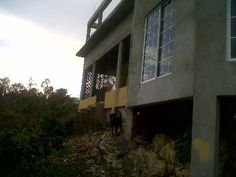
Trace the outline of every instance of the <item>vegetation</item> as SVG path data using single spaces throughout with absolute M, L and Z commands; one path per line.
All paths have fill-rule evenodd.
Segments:
M 188 130 L 184 135 L 178 138 L 175 144 L 174 151 L 175 149 L 176 155 L 176 160 L 183 164 L 185 164 L 190 163 L 191 157 L 191 143 L 192 139 L 191 134 L 192 136 L 191 130 Z
M 71 127 L 64 128 L 65 122 L 71 121 L 76 116 L 78 100 L 69 96 L 66 89 L 62 89 L 54 90 L 50 83 L 49 78 L 42 82 L 42 92 L 35 88 L 32 79 L 30 81 L 27 88 L 20 83 L 16 83 L 12 84 L 8 78 L 0 79 L 0 176 L 5 177 L 29 177 L 34 176 L 38 177 L 49 176 L 51 177 L 56 176 L 64 176 L 60 169 L 54 164 L 47 160 L 49 156 L 59 150 L 63 149 L 63 143 L 65 138 L 66 132 L 70 132 Z

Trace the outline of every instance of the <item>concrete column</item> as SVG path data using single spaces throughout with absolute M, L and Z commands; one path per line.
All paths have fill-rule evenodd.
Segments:
M 124 122 L 124 133 L 125 139 L 130 140 L 132 134 L 132 130 L 133 110 L 129 108 L 127 109 L 126 110 L 126 114 Z
M 82 83 L 81 86 L 80 99 L 82 100 L 84 98 L 85 90 L 86 80 L 87 76 L 86 75 L 87 73 L 85 69 L 83 69 Z
M 102 23 L 103 17 L 103 11 L 99 13 L 98 20 L 98 27 L 100 27 Z
M 118 96 L 118 92 L 117 92 L 120 87 L 121 70 L 122 64 L 122 60 L 123 46 L 123 42 L 121 42 L 119 43 L 118 54 L 117 65 L 116 74 L 116 78 L 115 89 L 117 90 L 115 94 L 114 102 L 114 106 L 112 108 L 112 112 L 116 111 L 115 110 L 116 104 L 117 106 Z
M 92 70 L 92 84 L 90 90 L 90 98 L 92 96 L 93 90 L 93 89 L 95 86 L 96 72 L 96 63 L 93 63 Z
M 120 85 L 121 71 L 122 63 L 122 59 L 123 55 L 122 57 L 123 49 L 123 42 L 121 42 L 119 43 L 118 56 L 117 64 L 116 77 L 116 83 L 115 87 L 116 85 L 116 90 L 119 89 Z
M 88 24 L 87 29 L 86 41 L 90 38 L 91 30 L 91 25 L 89 25 Z
M 219 107 L 217 97 L 209 93 L 195 96 L 194 95 L 193 114 L 192 140 L 191 170 L 191 177 L 217 177 L 218 158 L 219 136 L 219 124 L 220 120 L 219 111 Z

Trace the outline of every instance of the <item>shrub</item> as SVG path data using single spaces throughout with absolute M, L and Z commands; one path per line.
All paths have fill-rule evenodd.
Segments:
M 192 141 L 191 135 L 192 135 L 190 130 L 188 131 L 182 136 L 178 138 L 175 144 L 174 150 L 176 151 L 176 160 L 183 164 L 189 163 L 191 159 L 191 139 Z

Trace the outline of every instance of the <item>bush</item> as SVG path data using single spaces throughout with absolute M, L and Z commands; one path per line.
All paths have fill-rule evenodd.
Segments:
M 192 138 L 191 136 L 192 134 L 190 130 L 188 131 L 182 136 L 178 138 L 175 144 L 174 150 L 176 151 L 176 160 L 183 164 L 189 163 L 191 159 L 191 144 Z
M 11 176 L 11 172 L 16 170 L 16 168 L 20 165 L 21 159 L 22 158 L 20 152 L 20 151 L 17 145 L 13 140 L 13 137 L 15 133 L 15 130 L 10 130 L 4 129 L 0 131 L 0 171 L 1 176 L 5 177 L 6 176 Z
M 42 160 L 36 163 L 34 167 L 34 171 L 32 176 L 35 177 L 66 177 L 63 171 L 60 167 L 61 166 L 59 166 L 48 160 L 44 159 L 45 160 Z
M 16 176 L 22 177 L 31 176 L 35 167 L 34 167 L 37 162 L 45 158 L 53 152 L 58 150 L 63 147 L 64 137 L 63 127 L 54 119 L 44 119 L 40 125 L 36 126 L 23 126 L 20 128 L 12 130 L 7 128 L 0 131 L 0 172 L 1 176 L 5 177 Z

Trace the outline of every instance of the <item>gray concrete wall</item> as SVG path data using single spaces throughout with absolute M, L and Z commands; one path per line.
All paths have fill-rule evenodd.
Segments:
M 193 67 L 195 47 L 195 17 L 194 0 L 186 0 L 176 1 L 176 21 L 175 42 L 174 53 L 173 70 L 172 74 L 141 84 L 141 77 L 142 59 L 144 36 L 145 18 L 151 11 L 157 7 L 161 0 L 140 0 L 135 2 L 135 6 L 133 23 L 132 36 L 132 48 L 129 68 L 128 89 L 128 106 L 134 106 L 158 102 L 167 100 L 193 96 Z
M 236 62 L 230 62 L 226 60 L 226 0 L 196 0 L 196 47 L 194 67 L 194 98 L 193 119 L 192 160 L 191 167 L 192 177 L 217 177 L 218 161 L 219 131 L 219 101 L 216 96 L 225 95 L 236 95 Z
M 119 44 L 118 43 L 131 33 L 132 22 L 133 12 L 132 12 L 118 24 L 117 25 L 105 38 L 101 39 L 99 43 L 97 44 L 95 48 L 93 48 L 85 58 L 85 63 L 84 67 L 86 68 L 88 67 L 97 60 L 105 54 L 111 49 L 115 46 Z

